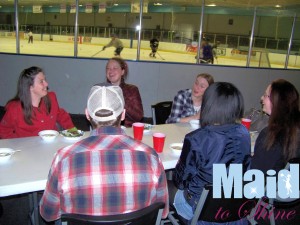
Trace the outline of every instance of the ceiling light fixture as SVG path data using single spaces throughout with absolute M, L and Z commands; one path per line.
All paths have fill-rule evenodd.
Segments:
M 212 3 L 205 6 L 211 7 L 215 7 L 217 5 L 214 3 Z
M 162 6 L 162 3 L 154 3 L 154 6 Z
M 281 8 L 282 6 L 278 4 L 274 6 L 277 8 Z
M 118 6 L 120 4 L 115 3 L 114 6 Z

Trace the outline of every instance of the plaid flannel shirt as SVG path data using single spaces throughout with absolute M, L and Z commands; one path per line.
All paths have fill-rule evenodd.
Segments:
M 167 120 L 166 119 L 166 123 L 176 123 L 180 121 L 180 118 L 183 118 L 197 114 L 193 106 L 192 95 L 192 91 L 191 89 L 187 89 L 185 90 L 180 90 L 178 93 L 175 97 L 173 101 L 171 112 Z
M 74 213 L 92 215 L 111 215 L 132 212 L 150 205 L 155 202 L 165 202 L 165 208 L 163 212 L 163 217 L 167 216 L 169 210 L 168 205 L 168 194 L 166 177 L 162 163 L 154 149 L 130 137 L 125 135 L 121 128 L 111 127 L 103 127 L 92 131 L 91 136 L 76 143 L 70 146 L 60 149 L 55 156 L 52 163 L 48 178 L 47 185 L 40 203 L 40 212 L 43 218 L 47 221 L 51 221 L 59 219 L 62 213 Z

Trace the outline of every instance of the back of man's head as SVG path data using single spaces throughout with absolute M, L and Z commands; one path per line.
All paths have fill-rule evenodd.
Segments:
M 91 119 L 91 123 L 94 127 L 101 126 L 116 125 L 120 125 L 121 116 L 124 110 L 124 106 L 125 104 L 123 94 L 121 88 L 118 86 L 113 86 L 107 83 L 99 84 L 92 87 L 89 94 L 87 102 L 87 112 Z

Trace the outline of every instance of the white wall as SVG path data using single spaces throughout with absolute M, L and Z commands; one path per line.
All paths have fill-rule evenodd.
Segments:
M 161 101 L 168 100 L 172 100 L 178 90 L 191 87 L 196 75 L 203 72 L 212 74 L 216 81 L 224 81 L 231 82 L 239 88 L 244 96 L 246 109 L 253 107 L 259 107 L 260 98 L 268 84 L 273 80 L 277 78 L 285 78 L 294 84 L 300 92 L 300 75 L 299 70 L 267 69 L 232 67 L 208 65 L 144 62 L 127 61 L 129 66 L 129 75 L 128 82 L 137 85 L 141 93 L 145 114 L 145 116 L 151 116 L 151 104 Z M 50 89 L 56 92 L 60 105 L 68 111 L 72 113 L 83 113 L 86 103 L 86 99 L 91 86 L 96 83 L 105 81 L 105 68 L 107 59 L 97 59 L 57 57 L 29 56 L 24 55 L 4 54 L 0 54 L 0 75 L 1 79 L 0 88 L 0 105 L 3 105 L 16 94 L 16 89 L 18 77 L 21 71 L 25 68 L 35 65 L 44 68 Z
M 242 35 L 249 35 L 251 32 L 252 25 L 253 19 L 251 16 L 246 16 L 226 15 L 208 15 L 207 21 L 206 24 L 206 32 L 211 33 L 218 33 Z M 233 19 L 233 23 L 231 26 L 229 23 L 229 19 Z

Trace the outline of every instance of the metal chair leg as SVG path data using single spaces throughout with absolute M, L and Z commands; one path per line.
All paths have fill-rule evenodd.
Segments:
M 37 192 L 33 192 L 29 194 L 29 202 L 30 210 L 29 215 L 30 221 L 32 225 L 39 225 L 39 216 L 38 201 Z

